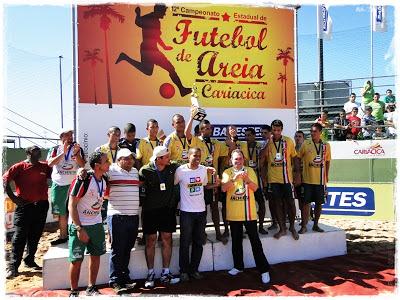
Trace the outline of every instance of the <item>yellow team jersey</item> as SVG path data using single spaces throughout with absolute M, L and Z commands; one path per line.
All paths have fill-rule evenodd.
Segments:
M 258 169 L 259 163 L 260 154 L 264 146 L 262 142 L 256 141 L 255 143 L 255 147 L 251 148 L 250 146 L 250 149 L 247 142 L 246 144 L 244 152 L 243 150 L 245 158 L 246 157 L 248 157 L 248 166 L 256 170 Z
M 308 184 L 325 185 L 327 176 L 326 162 L 331 160 L 331 152 L 329 143 L 322 142 L 314 144 L 313 140 L 306 140 L 301 147 L 299 151 L 298 155 L 302 162 L 303 167 L 302 170 L 302 182 Z
M 157 139 L 156 141 L 152 141 L 147 137 L 141 139 L 137 150 L 136 157 L 139 161 L 140 159 L 143 166 L 144 165 L 148 164 L 153 153 L 154 148 L 157 146 L 162 145 L 162 142 Z
M 294 143 L 290 137 L 282 136 L 280 140 L 275 143 L 271 137 L 267 145 L 267 161 L 268 165 L 267 169 L 268 175 L 268 183 L 292 183 L 293 181 L 292 159 L 296 157 L 297 155 L 295 148 Z
M 117 150 L 111 150 L 109 144 L 103 144 L 95 149 L 95 151 L 99 151 L 107 154 L 107 157 L 110 163 L 116 163 L 116 159 L 117 153 L 120 148 L 117 145 Z
M 187 163 L 188 163 L 188 154 L 189 146 L 185 136 L 184 138 L 179 138 L 176 133 L 177 132 L 174 132 L 169 135 L 168 135 L 164 141 L 164 146 L 167 147 L 170 153 L 170 160 L 180 165 Z
M 221 171 L 222 171 L 232 166 L 230 159 L 229 155 L 228 157 L 229 151 L 229 146 L 227 146 L 225 141 L 223 142 L 222 142 L 225 146 L 224 152 L 225 151 L 224 155 L 220 155 L 222 156 L 226 156 L 223 160 L 221 164 Z M 236 149 L 240 149 L 243 153 L 245 161 L 245 164 L 247 167 L 249 159 L 249 155 L 247 149 L 247 143 L 244 141 L 236 141 Z
M 228 221 L 250 221 L 257 220 L 257 214 L 255 197 L 254 196 L 254 192 L 245 185 L 242 179 L 240 178 L 234 181 L 234 186 L 227 190 L 226 195 L 226 217 Z M 222 183 L 225 183 L 232 179 L 236 171 L 231 167 L 223 172 Z M 252 168 L 248 167 L 244 167 L 244 170 L 248 173 L 250 180 L 258 185 L 257 176 Z

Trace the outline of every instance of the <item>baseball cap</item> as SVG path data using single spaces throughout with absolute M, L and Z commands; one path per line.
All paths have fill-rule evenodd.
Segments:
M 27 147 L 25 150 L 25 151 L 27 154 L 32 153 L 32 151 L 36 150 L 40 150 L 40 147 L 36 145 L 32 145 L 34 146 Z
M 164 146 L 158 146 L 154 148 L 152 158 L 151 156 L 150 161 L 154 162 L 158 156 L 159 157 L 160 157 L 165 155 L 169 153 L 168 148 Z
M 117 153 L 117 155 L 116 159 L 118 160 L 123 157 L 128 157 L 132 155 L 135 159 L 136 157 L 135 153 L 132 152 L 128 149 L 126 148 L 122 148 L 124 149 L 120 149 Z
M 61 129 L 59 136 L 61 139 L 63 135 L 70 132 L 73 132 L 74 130 L 70 128 L 65 128 Z

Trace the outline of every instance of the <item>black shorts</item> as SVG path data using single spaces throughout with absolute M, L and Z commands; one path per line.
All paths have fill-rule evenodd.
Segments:
M 289 183 L 284 184 L 278 183 L 271 183 L 272 197 L 273 200 L 280 200 L 282 199 L 288 201 L 294 201 L 295 197 L 294 192 L 294 188 L 293 184 Z
M 159 209 L 149 210 L 143 212 L 142 228 L 144 234 L 155 234 L 158 232 L 166 232 L 171 233 L 176 231 L 176 208 L 157 208 Z
M 302 185 L 298 186 L 296 186 L 295 189 L 295 194 L 297 200 L 298 198 L 299 204 L 300 206 L 304 204 L 304 186 Z
M 258 204 L 263 203 L 264 203 L 264 199 L 262 190 L 263 189 L 259 188 L 254 192 L 254 195 L 255 199 Z
M 315 204 L 324 204 L 325 202 L 325 190 L 326 190 L 324 185 L 308 184 L 303 184 L 304 188 L 304 203 L 308 203 L 315 202 Z

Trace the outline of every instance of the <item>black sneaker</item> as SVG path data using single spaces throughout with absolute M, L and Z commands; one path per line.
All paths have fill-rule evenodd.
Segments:
M 95 285 L 91 286 L 88 286 L 86 290 L 86 296 L 98 296 L 102 294 L 100 293 Z
M 19 275 L 18 271 L 14 268 L 11 268 L 7 269 L 6 275 L 6 279 L 12 279 L 18 276 L 19 276 Z
M 43 270 L 41 269 L 43 268 L 38 265 L 33 261 L 34 262 L 28 262 L 24 261 L 24 265 L 28 268 L 30 268 L 34 270 Z
M 59 238 L 59 239 L 52 241 L 51 240 L 51 245 L 54 246 L 65 243 L 68 241 L 68 238 L 62 238 L 64 239 Z
M 127 292 L 127 288 L 124 286 L 119 284 L 119 283 L 113 282 L 115 283 L 111 283 L 110 285 L 113 289 L 115 293 L 119 295 L 123 294 Z
M 175 284 L 180 282 L 180 278 L 175 278 L 170 271 L 169 273 L 165 273 L 161 274 L 160 281 L 161 283 L 170 284 Z
M 70 297 L 79 297 L 79 291 L 77 290 L 71 290 L 69 296 Z
M 124 285 L 126 289 L 130 290 L 134 288 L 135 288 L 136 284 L 136 282 L 134 280 L 130 279 L 126 281 L 125 281 Z

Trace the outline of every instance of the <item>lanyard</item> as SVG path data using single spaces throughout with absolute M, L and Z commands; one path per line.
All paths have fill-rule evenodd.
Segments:
M 182 142 L 182 140 L 179 136 L 178 138 L 183 147 L 183 150 L 186 150 L 186 137 L 184 137 L 184 142 Z
M 150 138 L 147 138 L 148 142 L 150 145 L 152 149 L 153 151 L 154 149 L 154 147 L 152 143 L 151 142 Z M 156 140 L 156 146 L 160 145 L 159 144 L 159 140 L 157 138 Z
M 212 142 L 210 141 L 212 140 L 208 140 L 206 141 L 205 139 L 201 138 L 202 140 L 205 144 L 208 150 L 209 154 L 210 155 L 212 156 L 214 151 L 214 147 Z
M 273 143 L 274 144 L 276 151 L 276 153 L 280 153 L 280 150 L 282 139 L 280 139 L 278 145 L 278 146 L 277 148 L 276 143 L 274 140 Z
M 115 163 L 116 161 L 117 154 L 118 148 L 118 146 L 116 150 L 115 149 L 115 153 L 113 156 L 113 149 L 112 151 L 111 146 L 109 146 L 110 150 L 110 153 L 112 158 L 112 162 Z
M 95 180 L 98 190 L 98 193 L 100 198 L 102 197 L 103 189 L 103 179 L 101 179 L 101 188 L 100 185 L 96 178 L 93 176 Z
M 155 169 L 160 181 L 161 184 L 162 182 L 162 184 L 166 182 L 165 178 L 166 177 L 162 176 L 161 171 L 159 171 L 155 162 L 154 163 Z
M 64 157 L 66 162 L 67 160 L 68 162 L 68 158 L 73 147 L 73 145 L 70 145 L 70 146 L 66 155 Z
M 256 143 L 253 148 L 249 148 L 248 146 L 249 156 L 250 154 L 250 160 L 253 160 L 253 156 L 254 152 L 256 149 Z M 256 154 L 256 161 L 257 159 L 257 152 Z M 252 149 L 252 151 L 249 150 Z
M 314 141 L 313 142 L 317 155 L 319 156 L 322 148 L 322 142 L 320 141 L 318 149 Z

